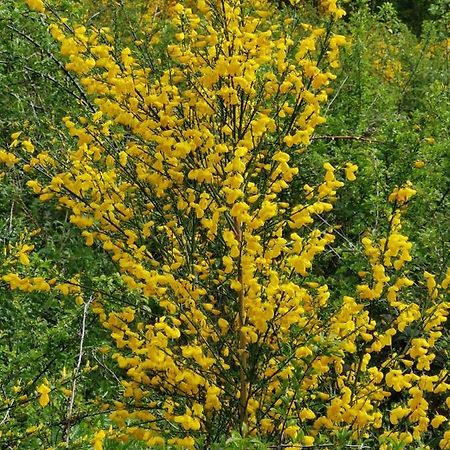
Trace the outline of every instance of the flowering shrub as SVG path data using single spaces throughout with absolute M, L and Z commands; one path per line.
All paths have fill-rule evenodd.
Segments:
M 445 297 L 450 281 L 450 271 L 440 275 L 410 273 L 412 244 L 402 232 L 402 217 L 416 191 L 409 183 L 396 187 L 390 196 L 384 237 L 366 235 L 354 249 L 364 253 L 367 270 L 359 274 L 362 281 L 343 297 L 330 291 L 328 282 L 314 272 L 314 263 L 332 247 L 338 228 L 323 218 L 332 211 L 345 180 L 355 181 L 359 167 L 350 161 L 341 167 L 323 163 L 323 179 L 315 185 L 305 184 L 299 193 L 292 186 L 302 170 L 302 157 L 323 117 L 322 107 L 328 100 L 327 89 L 339 66 L 339 51 L 348 41 L 333 28 L 345 12 L 332 0 L 321 0 L 316 18 L 301 2 L 293 2 L 288 14 L 269 1 L 204 1 L 175 3 L 167 18 L 142 33 L 130 47 L 120 48 L 109 29 L 75 25 L 48 11 L 41 0 L 26 0 L 29 8 L 48 17 L 50 33 L 59 44 L 66 70 L 78 77 L 86 114 L 78 117 L 65 117 L 66 137 L 59 148 L 43 149 L 16 133 L 9 149 L 0 152 L 0 162 L 7 167 L 17 165 L 30 176 L 27 186 L 42 200 L 67 210 L 72 224 L 80 229 L 85 245 L 110 256 L 123 288 L 138 298 L 138 304 L 119 309 L 99 289 L 88 303 L 76 278 L 67 282 L 23 277 L 11 270 L 1 276 L 12 290 L 58 291 L 75 296 L 96 314 L 103 327 L 109 331 L 122 387 L 113 404 L 103 405 L 115 427 L 96 430 L 91 445 L 99 450 L 108 436 L 125 441 L 132 438 L 152 447 L 170 445 L 185 448 L 207 448 L 233 431 L 292 447 L 326 442 L 335 445 L 366 441 L 387 450 L 437 442 L 441 449 L 450 448 L 450 433 L 446 424 L 450 400 L 447 368 L 448 340 L 444 327 L 450 306 Z M 53 401 L 47 381 L 37 387 L 38 401 L 43 408 Z M 31 246 L 18 248 L 17 259 L 26 266 Z M 151 55 L 160 55 L 163 46 L 164 57 L 154 62 Z

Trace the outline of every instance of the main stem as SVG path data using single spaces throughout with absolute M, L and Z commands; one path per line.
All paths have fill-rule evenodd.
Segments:
M 239 309 L 238 314 L 239 344 L 238 352 L 239 362 L 240 386 L 239 409 L 239 426 L 241 434 L 245 435 L 247 431 L 247 426 L 248 416 L 247 412 L 248 394 L 248 382 L 247 377 L 248 357 L 245 334 L 242 330 L 246 323 L 246 318 L 244 298 L 244 292 L 242 272 L 241 261 L 242 248 L 243 244 L 242 229 L 240 221 L 235 218 L 235 232 L 236 238 L 239 244 L 240 254 L 238 268 L 238 280 L 241 287 L 238 298 L 238 305 Z

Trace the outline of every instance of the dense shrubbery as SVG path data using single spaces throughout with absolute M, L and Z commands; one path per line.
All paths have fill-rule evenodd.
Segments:
M 365 1 L 349 7 L 348 16 L 334 0 L 315 2 L 186 1 L 179 3 L 49 1 L 7 1 L 0 7 L 1 85 L 7 93 L 2 108 L 0 216 L 0 278 L 2 282 L 0 364 L 0 446 L 7 448 L 204 448 L 265 448 L 272 444 L 285 448 L 327 444 L 336 449 L 358 442 L 374 448 L 450 448 L 448 376 L 448 245 L 449 143 L 447 15 L 439 15 L 439 1 L 434 6 L 435 20 L 424 23 L 420 40 L 403 24 L 389 3 L 373 12 Z M 70 12 L 68 21 L 58 11 Z

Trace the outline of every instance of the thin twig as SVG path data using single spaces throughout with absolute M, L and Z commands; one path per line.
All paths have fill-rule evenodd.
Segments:
M 331 447 L 330 448 L 334 445 L 331 443 L 324 443 L 322 444 L 313 444 L 309 445 L 295 444 L 281 444 L 269 446 L 269 449 L 280 450 L 287 447 L 291 448 L 308 449 L 315 449 L 327 447 Z M 370 449 L 374 447 L 367 446 L 363 444 L 347 444 L 346 443 L 345 448 L 361 449 Z
M 6 424 L 6 420 L 7 420 L 10 413 L 10 409 L 8 409 L 7 408 L 6 413 L 4 417 L 0 422 L 0 426 L 4 424 L 5 422 Z
M 92 355 L 95 361 L 104 369 L 109 372 L 114 379 L 115 379 L 120 385 L 121 381 L 113 371 L 105 364 L 101 361 L 95 353 L 92 354 Z
M 45 48 L 27 34 L 11 25 L 7 24 L 6 27 L 24 38 L 31 43 L 41 51 L 51 58 L 54 62 L 64 73 L 70 80 L 76 88 L 85 104 L 89 108 L 94 111 L 95 109 L 90 102 L 83 89 L 72 75 L 66 68 L 62 62 L 56 58 L 56 57 L 52 52 Z
M 340 85 L 332 99 L 328 104 L 325 111 L 325 114 L 326 116 L 330 108 L 338 96 L 342 88 L 347 81 L 349 77 L 348 74 L 346 77 Z
M 441 197 L 436 206 L 433 212 L 433 213 L 437 212 L 437 211 L 441 206 L 444 203 L 445 199 L 450 192 L 450 185 L 445 192 Z
M 88 313 L 89 307 L 93 300 L 93 295 L 91 295 L 89 299 L 84 306 L 83 313 L 81 328 L 80 333 L 80 347 L 79 351 L 77 364 L 74 370 L 71 396 L 69 401 L 66 418 L 66 426 L 64 431 L 66 443 L 69 444 L 69 439 L 71 422 L 74 402 L 75 398 L 77 383 L 77 377 L 80 370 L 83 356 L 84 348 L 83 350 L 86 331 L 86 318 Z
M 311 141 L 318 140 L 350 140 L 363 141 L 371 143 L 386 144 L 386 142 L 376 140 L 369 137 L 362 136 L 342 135 L 325 135 L 321 136 L 315 136 L 311 137 Z
M 15 203 L 12 199 L 10 211 L 9 224 L 9 235 L 11 235 L 13 230 L 13 215 Z
M 334 232 L 342 238 L 349 246 L 352 250 L 357 251 L 359 250 L 345 235 L 338 230 L 337 229 L 333 229 L 333 233 Z M 325 224 L 329 227 L 331 228 L 332 226 L 324 217 L 319 214 L 316 214 L 317 217 Z

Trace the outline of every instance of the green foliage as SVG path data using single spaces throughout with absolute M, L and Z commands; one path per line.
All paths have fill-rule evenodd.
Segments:
M 238 432 L 232 432 L 230 437 L 226 437 L 221 441 L 215 444 L 211 448 L 211 450 L 246 450 L 250 449 L 255 450 L 268 450 L 268 445 L 262 442 L 256 438 L 250 438 L 242 437 Z
M 13 293 L 0 281 L 0 448 L 43 449 L 60 442 L 64 431 L 68 397 L 60 392 L 59 388 L 71 389 L 71 372 L 76 365 L 79 349 L 79 332 L 82 309 L 69 297 L 62 295 L 35 293 Z M 19 130 L 36 137 L 45 145 L 55 143 L 60 133 L 53 125 L 69 112 L 78 114 L 82 107 L 78 87 L 55 56 L 55 45 L 42 22 L 20 2 L 7 0 L 0 4 L 0 149 L 10 145 L 10 135 Z M 69 224 L 67 215 L 63 210 L 41 209 L 37 197 L 27 189 L 21 173 L 11 170 L 0 181 L 0 266 L 2 273 L 12 268 L 11 261 L 15 246 L 31 242 L 36 246 L 30 257 L 30 266 L 21 268 L 24 275 L 44 277 L 50 279 L 57 275 L 69 279 L 77 274 L 88 274 L 85 279 L 86 292 L 89 296 L 89 286 L 98 275 L 108 273 L 108 265 L 88 248 L 80 245 L 80 234 Z M 104 364 L 95 371 L 85 370 L 78 381 L 75 415 L 85 422 L 81 441 L 85 442 L 86 428 L 92 414 L 96 424 L 98 419 L 96 406 L 88 404 L 100 395 L 106 397 L 116 382 L 106 368 L 109 363 L 97 350 L 104 340 L 104 333 L 94 325 L 90 315 L 83 365 L 83 369 L 88 359 L 93 367 L 98 359 Z M 36 389 L 46 378 L 59 387 L 50 393 L 54 401 L 51 408 L 43 409 L 36 403 Z M 77 433 L 74 427 L 74 448 L 77 448 Z M 60 373 L 67 371 L 67 378 L 63 380 Z M 38 426 L 45 423 L 48 427 Z
M 446 59 L 443 20 L 426 24 L 423 38 L 419 41 L 399 19 L 394 9 L 385 4 L 375 15 L 365 5 L 351 14 L 343 32 L 353 37 L 352 45 L 343 61 L 340 75 L 333 86 L 332 101 L 327 113 L 327 122 L 319 131 L 308 155 L 308 176 L 300 182 L 312 180 L 316 160 L 330 160 L 338 166 L 352 160 L 360 167 L 357 180 L 343 192 L 334 212 L 342 227 L 340 231 L 340 247 L 329 257 L 328 264 L 337 259 L 350 261 L 344 265 L 343 281 L 361 269 L 353 244 L 369 230 L 382 234 L 385 230 L 380 226 L 387 213 L 385 200 L 394 187 L 410 179 L 419 193 L 408 212 L 409 225 L 407 230 L 415 244 L 414 251 L 421 267 L 432 266 L 438 273 L 444 271 L 448 261 L 449 239 L 448 219 L 450 176 L 450 139 L 449 132 L 450 124 L 448 78 L 448 63 Z M 354 198 L 358 198 L 358 208 L 348 208 Z M 352 266 L 354 272 L 347 272 Z

